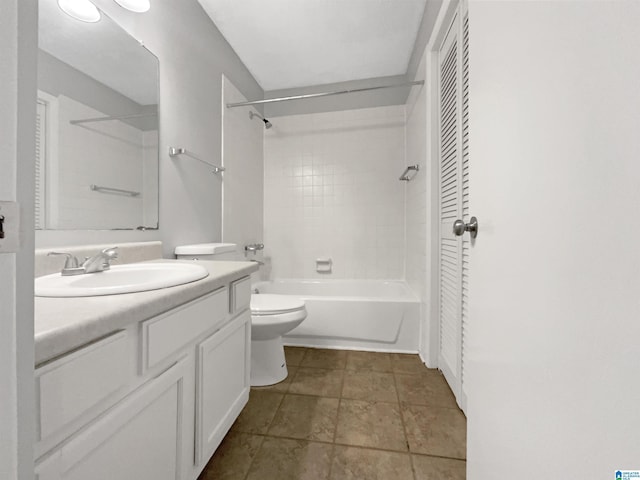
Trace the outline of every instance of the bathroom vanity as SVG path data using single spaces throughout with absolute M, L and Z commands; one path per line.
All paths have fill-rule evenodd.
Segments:
M 209 277 L 184 285 L 139 293 L 81 298 L 35 298 L 36 362 L 35 389 L 36 395 L 36 479 L 41 480 L 195 480 L 248 400 L 250 355 L 250 274 L 258 268 L 247 262 L 198 262 L 209 271 Z

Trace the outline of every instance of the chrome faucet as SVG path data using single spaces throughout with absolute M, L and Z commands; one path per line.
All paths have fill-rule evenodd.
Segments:
M 86 258 L 82 265 L 79 264 L 79 260 L 72 254 L 64 252 L 49 252 L 47 256 L 58 255 L 62 255 L 66 256 L 65 263 L 60 275 L 67 276 L 85 274 L 104 271 L 109 269 L 111 265 L 110 262 L 118 257 L 117 250 L 118 247 L 112 247 L 103 250 L 94 256 Z
M 82 266 L 84 273 L 92 273 L 104 271 L 109 269 L 111 265 L 110 262 L 118 257 L 117 251 L 118 247 L 112 247 L 103 250 L 97 254 L 91 257 L 86 259 Z

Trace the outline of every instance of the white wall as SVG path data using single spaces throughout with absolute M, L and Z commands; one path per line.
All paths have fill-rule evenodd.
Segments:
M 33 477 L 33 428 L 34 424 L 33 353 L 33 326 L 34 186 L 33 171 L 34 167 L 36 90 L 37 16 L 34 0 L 7 0 L 0 3 L 0 88 L 0 191 L 0 201 L 19 201 L 22 226 L 19 253 L 0 253 L 0 477 L 4 480 L 25 480 Z
M 236 244 L 239 252 L 244 253 L 244 245 L 263 242 L 263 192 L 264 180 L 263 143 L 264 123 L 256 117 L 249 119 L 249 106 L 230 109 L 223 108 L 223 162 L 225 169 L 223 187 L 223 241 Z M 223 104 L 241 102 L 247 100 L 226 77 L 223 81 Z M 249 258 L 253 258 L 252 253 Z
M 265 253 L 272 258 L 272 278 L 317 278 L 400 279 L 404 277 L 404 183 L 397 180 L 405 165 L 404 144 L 405 106 L 393 106 L 348 111 L 279 117 L 273 120 L 273 127 L 265 133 Z M 333 274 L 317 274 L 314 261 L 319 257 L 333 258 Z
M 640 41 L 640 2 L 502 2 L 470 1 L 470 96 L 472 213 L 479 218 L 480 231 L 471 258 L 470 285 L 470 316 L 467 357 L 468 431 L 468 476 L 469 480 L 567 478 L 596 480 L 614 478 L 615 469 L 640 469 L 640 363 L 637 356 L 640 333 L 640 249 L 637 245 L 640 165 L 640 104 L 638 48 Z
M 421 301 L 421 354 L 425 360 L 427 356 L 429 332 L 427 320 L 427 315 L 429 304 L 429 294 L 427 246 L 427 230 L 431 219 L 430 214 L 427 210 L 427 195 L 431 193 L 428 188 L 430 177 L 429 165 L 427 163 L 427 143 L 426 139 L 428 127 L 427 113 L 428 84 L 418 87 L 414 87 L 408 101 L 406 109 L 406 165 L 418 165 L 420 169 L 413 179 L 406 184 L 405 201 L 406 235 L 405 258 L 405 273 L 406 281 Z M 417 69 L 415 80 L 426 80 L 426 57 L 424 56 Z

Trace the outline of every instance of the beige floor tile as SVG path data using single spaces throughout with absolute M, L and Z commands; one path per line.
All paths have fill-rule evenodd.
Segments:
M 335 443 L 400 451 L 407 451 L 407 445 L 398 404 L 342 399 L 339 409 Z
M 268 435 L 329 442 L 333 441 L 336 425 L 339 399 L 312 396 L 294 395 L 289 394 L 285 396 L 268 431 Z
M 394 373 L 411 374 L 421 374 L 429 371 L 417 354 L 399 354 L 391 354 L 392 369 Z
M 320 349 L 308 348 L 300 366 L 304 367 L 308 367 L 332 369 L 344 369 L 346 365 L 347 352 L 343 350 L 338 350 Z
M 462 460 L 458 460 L 418 455 L 412 455 L 412 457 L 415 473 L 415 480 L 466 480 L 466 462 Z
M 342 395 L 343 398 L 374 401 L 393 402 L 398 402 L 398 398 L 395 385 L 394 375 L 391 373 L 360 371 L 353 371 L 347 370 L 345 374 Z
M 251 390 L 249 401 L 232 427 L 234 431 L 239 432 L 261 434 L 265 434 L 284 396 L 283 394 L 274 392 L 259 390 Z
M 298 367 L 296 366 L 291 366 L 287 365 L 288 375 L 284 380 L 276 384 L 268 386 L 256 387 L 251 387 L 251 390 L 262 390 L 285 393 L 288 392 L 291 382 L 297 371 Z
M 457 408 L 456 400 L 443 375 L 438 372 L 428 374 L 415 375 L 396 374 L 396 384 L 400 402 L 416 405 L 427 405 L 453 408 Z
M 402 405 L 402 411 L 411 453 L 418 453 L 462 459 L 466 459 L 466 419 L 461 411 L 456 408 L 447 408 L 428 406 Z
M 410 458 L 408 454 L 396 452 L 391 452 L 353 447 L 336 446 L 334 452 L 330 480 L 409 480 L 413 478 Z
M 284 349 L 286 362 L 287 366 L 299 366 L 308 348 L 302 347 L 291 347 L 285 346 Z
M 247 480 L 319 480 L 328 479 L 333 445 L 327 444 L 310 442 L 302 440 L 294 440 L 266 437 L 251 466 Z
M 234 480 L 243 479 L 247 473 L 250 465 L 264 439 L 262 436 L 233 432 L 228 433 L 203 471 L 197 480 Z
M 347 354 L 347 361 L 346 368 L 350 370 L 365 371 L 392 372 L 391 354 L 386 353 L 355 351 L 349 351 Z
M 291 382 L 289 389 L 289 393 L 324 396 L 338 398 L 341 392 L 344 370 L 333 370 L 327 369 L 299 367 Z

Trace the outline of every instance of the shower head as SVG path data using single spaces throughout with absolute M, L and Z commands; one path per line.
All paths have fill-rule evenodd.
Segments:
M 253 119 L 254 116 L 259 118 L 264 122 L 266 130 L 272 127 L 272 123 L 260 115 L 252 111 L 249 112 L 250 119 Z

